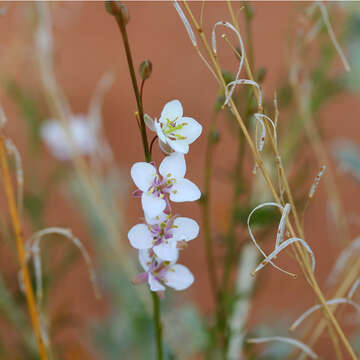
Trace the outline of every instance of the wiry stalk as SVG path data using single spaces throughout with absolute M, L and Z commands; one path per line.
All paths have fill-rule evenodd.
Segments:
M 129 71 L 131 78 L 138 109 L 139 127 L 142 139 L 144 154 L 146 162 L 151 162 L 151 151 L 148 144 L 145 121 L 144 120 L 144 112 L 142 102 L 143 93 L 139 91 L 137 82 L 129 43 L 126 28 L 126 20 L 123 16 L 123 14 L 117 7 L 117 3 L 111 0 L 109 3 L 115 16 L 118 25 L 120 30 L 126 55 Z M 157 353 L 157 360 L 163 360 L 162 331 L 159 295 L 156 292 L 150 291 L 152 296 L 153 306 L 153 316 Z M 143 88 L 143 84 L 142 82 L 141 91 Z
M 0 160 L 3 178 L 11 219 L 14 231 L 18 256 L 19 263 L 23 276 L 25 290 L 25 294 L 32 326 L 36 336 L 38 348 L 41 360 L 45 360 L 48 359 L 45 346 L 41 334 L 41 330 L 39 316 L 36 307 L 34 294 L 26 261 L 26 256 L 25 251 L 23 234 L 18 212 L 15 195 L 11 179 L 4 141 L 2 133 L 0 136 Z
M 144 119 L 144 114 L 142 102 L 136 78 L 129 42 L 126 29 L 126 25 L 125 20 L 119 12 L 115 17 L 120 30 L 127 59 L 129 72 L 130 74 L 134 92 L 138 110 L 139 114 L 140 124 L 140 129 L 145 157 L 146 161 L 149 162 L 151 161 L 151 154 L 149 148 L 148 141 L 146 133 L 146 127 Z M 115 1 L 110 1 L 110 5 L 115 13 L 117 10 L 117 5 Z

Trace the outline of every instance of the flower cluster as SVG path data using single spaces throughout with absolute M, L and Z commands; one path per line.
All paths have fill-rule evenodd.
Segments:
M 143 221 L 130 229 L 128 236 L 131 245 L 139 251 L 139 261 L 145 271 L 137 275 L 134 284 L 148 282 L 151 291 L 160 292 L 165 290 L 165 285 L 178 290 L 183 290 L 189 287 L 194 281 L 192 273 L 184 266 L 176 263 L 179 256 L 179 251 L 185 248 L 188 242 L 196 238 L 199 232 L 199 226 L 193 219 L 178 216 L 173 213 L 171 206 L 171 202 L 197 201 L 201 195 L 200 191 L 194 183 L 185 178 L 186 170 L 186 164 L 184 156 L 189 150 L 189 145 L 200 136 L 202 129 L 201 125 L 193 119 L 188 117 L 183 117 L 183 110 L 181 104 L 178 100 L 173 100 L 165 105 L 159 120 L 146 116 L 146 125 L 157 134 L 160 148 L 166 155 L 157 169 L 154 163 L 138 162 L 131 167 L 131 176 L 138 189 L 134 192 L 135 196 L 140 197 L 144 214 Z

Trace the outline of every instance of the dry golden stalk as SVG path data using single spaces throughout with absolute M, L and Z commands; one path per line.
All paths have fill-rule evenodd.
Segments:
M 15 236 L 17 250 L 19 263 L 23 276 L 25 292 L 30 317 L 33 329 L 36 336 L 39 353 L 42 360 L 48 359 L 44 343 L 41 335 L 41 331 L 39 317 L 36 307 L 34 294 L 26 261 L 23 234 L 20 220 L 18 214 L 15 195 L 11 179 L 7 158 L 3 135 L 0 135 L 0 159 L 4 185 L 14 232 Z

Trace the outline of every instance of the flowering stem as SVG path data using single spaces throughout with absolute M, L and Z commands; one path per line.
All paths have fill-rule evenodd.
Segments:
M 115 15 L 122 37 L 126 54 L 130 74 L 135 96 L 137 104 L 139 120 L 140 124 L 139 128 L 141 133 L 144 152 L 146 161 L 151 162 L 151 149 L 156 137 L 153 140 L 149 149 L 149 146 L 146 131 L 146 127 L 144 119 L 144 114 L 142 100 L 144 81 L 142 81 L 140 93 L 138 86 L 135 73 L 130 47 L 126 30 L 126 25 L 121 14 Z M 153 309 L 154 329 L 156 338 L 157 358 L 159 360 L 163 360 L 162 341 L 162 330 L 160 316 L 160 303 L 158 295 L 154 292 L 151 291 L 153 303 Z M 109 6 L 116 6 L 112 0 Z
M 154 328 L 156 339 L 157 354 L 157 358 L 158 360 L 162 360 L 163 359 L 162 340 L 162 329 L 160 317 L 160 305 L 159 298 L 156 292 L 151 291 L 152 296 L 153 300 L 153 310 L 154 324 Z
M 146 127 L 144 119 L 144 114 L 142 102 L 136 78 L 129 42 L 126 29 L 126 25 L 123 18 L 119 13 L 115 17 L 121 33 L 124 46 L 130 74 L 137 105 L 139 115 L 140 123 L 140 128 L 145 156 L 146 161 L 149 162 L 151 161 L 151 154 L 149 148 L 148 141 L 146 133 Z M 110 1 L 111 6 L 116 6 L 116 4 L 112 1 Z
M 17 207 L 8 164 L 6 157 L 6 152 L 4 144 L 4 140 L 2 136 L 0 136 L 0 156 L 1 168 L 3 175 L 3 181 L 8 202 L 11 219 L 15 235 L 18 257 L 23 278 L 27 303 L 31 321 L 37 340 L 38 349 L 39 351 L 41 360 L 47 360 L 47 355 L 44 343 L 41 336 L 41 331 L 39 318 L 36 307 L 34 294 L 31 283 L 29 271 L 27 266 L 23 235 L 18 213 Z

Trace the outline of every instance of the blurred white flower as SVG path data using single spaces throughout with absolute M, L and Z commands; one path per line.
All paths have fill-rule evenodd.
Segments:
M 146 119 L 146 123 L 149 128 L 157 133 L 159 140 L 160 149 L 167 149 L 167 145 L 174 151 L 184 154 L 188 153 L 189 149 L 189 144 L 193 143 L 200 135 L 202 131 L 202 127 L 195 119 L 188 117 L 183 117 L 183 108 L 179 100 L 173 100 L 166 104 L 163 109 L 159 121 L 158 119 L 152 120 L 147 114 Z
M 141 195 L 143 209 L 146 215 L 150 218 L 154 218 L 166 209 L 167 205 L 169 206 L 169 199 L 174 202 L 194 201 L 199 199 L 201 195 L 200 191 L 196 185 L 189 180 L 184 178 L 186 171 L 186 165 L 184 155 L 175 152 L 164 158 L 159 167 L 159 173 L 154 165 L 146 162 L 139 162 L 134 164 L 131 169 L 131 176 L 135 184 L 139 189 L 136 193 Z
M 152 249 L 157 257 L 164 261 L 175 261 L 178 256 L 178 249 L 186 246 L 186 242 L 194 239 L 198 236 L 199 230 L 198 224 L 192 219 L 184 217 L 176 217 L 162 213 L 154 219 L 147 219 L 147 224 L 137 224 L 131 228 L 128 234 L 129 241 L 134 248 L 141 249 Z
M 97 145 L 97 138 L 96 130 L 92 122 L 89 121 L 85 115 L 72 115 L 69 120 L 68 127 L 68 133 L 60 121 L 54 119 L 50 119 L 43 124 L 41 128 L 41 136 L 43 140 L 50 149 L 53 155 L 60 160 L 68 160 L 72 158 L 75 151 L 82 155 L 91 155 L 96 151 Z
M 137 283 L 141 283 L 148 282 L 151 291 L 165 291 L 165 285 L 179 291 L 188 288 L 194 281 L 194 277 L 187 267 L 176 263 L 177 258 L 173 262 L 166 261 L 162 261 L 155 256 L 151 250 L 139 250 L 139 260 L 145 272 L 138 275 L 134 282 Z

